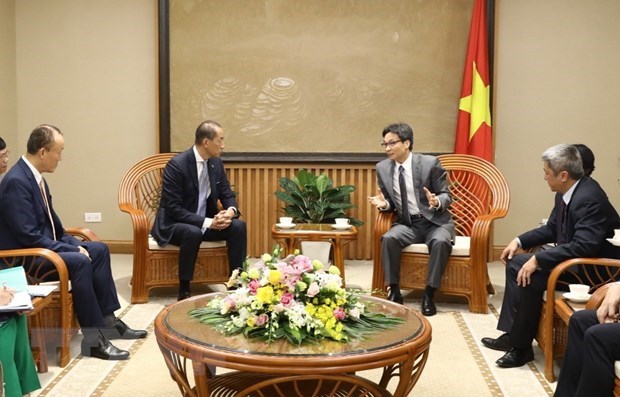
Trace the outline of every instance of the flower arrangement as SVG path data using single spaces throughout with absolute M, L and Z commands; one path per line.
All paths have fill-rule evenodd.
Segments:
M 233 335 L 243 333 L 246 337 L 271 342 L 284 338 L 294 345 L 328 339 L 347 343 L 352 338 L 363 338 L 369 334 L 403 323 L 402 319 L 368 311 L 366 305 L 360 301 L 360 291 L 348 291 L 343 288 L 339 268 L 331 265 L 326 272 L 322 263 L 302 255 L 290 255 L 283 259 L 278 259 L 283 249 L 275 247 L 272 254 L 263 254 L 260 260 L 254 263 L 246 260 L 243 270 L 239 269 L 234 271 L 228 283 L 228 287 L 236 287 L 234 291 L 229 291 L 225 296 L 212 299 L 204 307 L 191 310 L 189 315 L 201 322 L 213 326 L 225 335 Z

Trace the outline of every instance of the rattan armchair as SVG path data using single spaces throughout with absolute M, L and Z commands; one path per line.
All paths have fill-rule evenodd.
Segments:
M 5 268 L 17 266 L 23 266 L 27 271 L 27 277 L 29 284 L 39 284 L 51 279 L 56 280 L 57 288 L 52 294 L 51 303 L 42 309 L 37 318 L 36 325 L 44 331 L 47 336 L 53 338 L 57 346 L 58 362 L 60 367 L 64 367 L 70 362 L 70 340 L 77 332 L 78 326 L 73 309 L 72 297 L 69 290 L 69 276 L 65 263 L 60 256 L 51 250 L 40 248 L 27 248 L 29 249 L 0 250 L 0 267 Z M 74 235 L 79 239 L 86 240 L 96 240 L 96 236 L 87 229 L 68 229 L 67 232 Z M 41 347 L 35 346 L 35 360 L 38 360 L 36 349 Z
M 131 282 L 132 289 L 131 298 L 131 303 L 143 303 L 148 302 L 148 293 L 151 288 L 178 285 L 178 247 L 173 246 L 159 247 L 150 236 L 150 231 L 159 206 L 163 171 L 165 166 L 176 153 L 164 153 L 150 156 L 141 160 L 132 166 L 124 175 L 119 186 L 118 199 L 120 210 L 130 215 L 133 228 L 133 270 Z M 194 283 L 214 284 L 227 282 L 230 277 L 226 244 L 224 240 L 220 242 L 203 242 L 199 252 L 194 275 Z
M 491 239 L 492 224 L 494 220 L 504 217 L 507 213 L 510 199 L 508 184 L 499 170 L 491 163 L 483 159 L 471 155 L 448 154 L 437 157 L 448 174 L 447 178 L 453 203 L 449 210 L 455 223 L 458 249 L 454 248 L 443 277 L 439 291 L 445 294 L 462 296 L 468 299 L 470 312 L 486 313 L 488 309 L 487 302 L 487 294 L 494 292 L 488 276 L 487 264 Z M 404 289 L 424 289 L 426 285 L 428 251 L 425 244 L 414 244 L 403 249 L 401 260 L 400 286 Z M 374 239 L 374 252 L 372 289 L 377 291 L 386 289 L 381 261 L 381 237 L 392 226 L 394 213 L 379 211 L 375 224 Z
M 540 348 L 543 352 L 545 360 L 545 378 L 550 382 L 555 382 L 554 359 L 563 356 L 566 348 L 568 333 L 568 323 L 574 310 L 561 293 L 562 289 L 566 292 L 567 288 L 558 288 L 564 283 L 559 277 L 565 272 L 573 272 L 571 278 L 577 282 L 591 286 L 590 292 L 594 292 L 585 308 L 595 308 L 601 303 L 603 295 L 598 290 L 607 284 L 620 278 L 620 260 L 603 258 L 574 258 L 558 264 L 551 273 L 548 280 L 536 339 Z

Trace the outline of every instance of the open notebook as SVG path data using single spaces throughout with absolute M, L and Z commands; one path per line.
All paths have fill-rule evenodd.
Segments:
M 33 309 L 31 297 L 28 288 L 27 280 L 24 269 L 21 267 L 16 267 L 0 270 L 0 288 L 12 288 L 15 292 L 12 301 L 5 305 L 0 306 L 0 312 L 9 312 L 27 310 Z

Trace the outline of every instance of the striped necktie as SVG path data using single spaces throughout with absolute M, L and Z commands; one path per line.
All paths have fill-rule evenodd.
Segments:
M 199 177 L 199 187 L 198 208 L 196 214 L 202 216 L 206 216 L 207 200 L 211 192 L 210 182 L 208 174 L 208 161 L 204 160 L 203 163 L 203 168 Z

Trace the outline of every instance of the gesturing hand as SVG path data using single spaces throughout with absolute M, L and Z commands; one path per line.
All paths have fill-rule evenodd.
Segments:
M 428 188 L 424 187 L 423 188 L 427 198 L 427 200 L 429 203 L 429 208 L 437 208 L 439 205 L 439 200 L 435 194 L 431 192 Z

